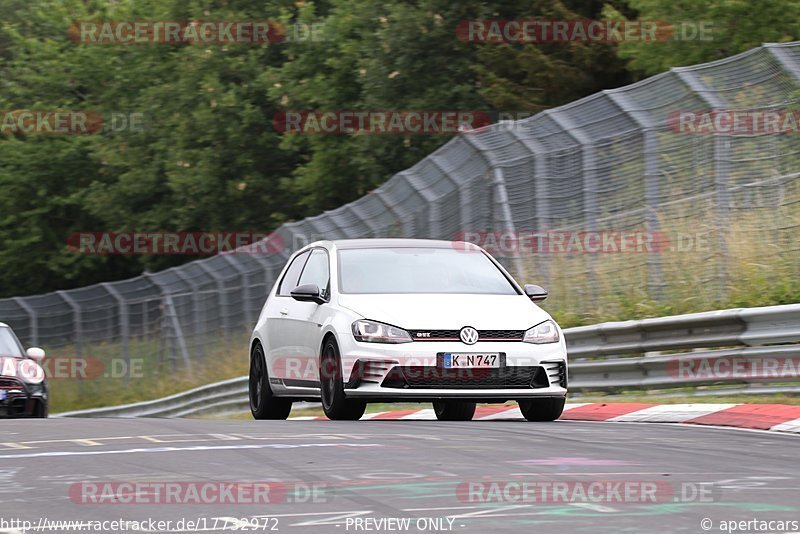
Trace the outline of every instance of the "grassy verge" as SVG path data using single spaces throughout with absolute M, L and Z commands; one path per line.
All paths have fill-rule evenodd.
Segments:
M 160 357 L 157 343 L 146 342 L 130 343 L 129 348 L 129 364 L 121 357 L 119 345 L 96 345 L 84 350 L 80 358 L 72 346 L 47 351 L 46 366 L 56 370 L 52 375 L 48 369 L 50 392 L 50 413 L 131 403 L 160 398 L 206 384 L 245 375 L 248 371 L 248 359 L 246 342 L 236 341 L 220 341 L 206 347 L 204 359 L 193 361 L 191 371 Z M 69 372 L 69 364 L 78 357 L 87 365 L 82 371 Z M 67 371 L 59 372 L 57 366 L 64 366 Z

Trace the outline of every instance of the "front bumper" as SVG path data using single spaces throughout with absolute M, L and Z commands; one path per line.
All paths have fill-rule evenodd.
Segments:
M 517 341 L 497 342 L 480 342 L 473 345 L 447 341 L 417 341 L 396 345 L 353 342 L 345 342 L 341 352 L 346 396 L 356 398 L 390 400 L 470 399 L 492 402 L 539 397 L 564 397 L 567 393 L 567 359 L 564 342 L 542 345 L 536 345 Z M 502 366 L 498 369 L 443 369 L 441 355 L 446 352 L 461 353 L 499 353 Z
M 42 409 L 46 414 L 46 390 L 44 386 L 40 384 L 36 385 L 24 384 L 15 379 L 3 377 L 0 380 L 0 418 L 35 417 Z

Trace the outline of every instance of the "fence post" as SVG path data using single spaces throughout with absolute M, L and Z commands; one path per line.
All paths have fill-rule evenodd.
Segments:
M 429 236 L 431 238 L 442 239 L 441 219 L 439 207 L 437 203 L 438 197 L 429 189 L 428 184 L 424 183 L 419 175 L 407 170 L 396 175 L 407 182 L 409 186 L 422 196 L 425 200 L 428 208 Z M 396 212 L 382 190 L 379 197 L 384 204 L 397 216 Z M 414 237 L 416 236 L 410 235 L 406 237 Z
M 658 141 L 656 125 L 652 121 L 649 113 L 643 113 L 635 109 L 624 91 L 605 90 L 603 93 L 642 130 L 643 142 L 645 201 L 645 229 L 652 235 L 660 230 L 660 222 L 658 216 L 658 211 L 660 203 Z M 648 251 L 647 261 L 648 293 L 655 301 L 662 301 L 664 285 L 660 249 Z
M 492 207 L 493 219 L 498 221 L 502 230 L 516 237 L 517 233 L 510 207 L 503 168 L 496 160 L 493 154 L 484 147 L 479 134 L 461 133 L 462 138 L 486 161 L 491 172 L 494 191 L 494 201 Z M 523 280 L 527 278 L 525 266 L 519 253 L 511 255 L 516 276 Z
M 177 314 L 172 297 L 171 293 L 165 293 L 163 297 L 164 305 L 164 317 L 169 327 L 173 330 L 178 347 L 186 368 L 191 375 L 192 367 L 181 326 Z
M 216 272 L 211 269 L 205 264 L 205 260 L 202 260 L 195 263 L 215 280 L 219 294 L 221 316 L 222 330 L 225 337 L 229 336 L 230 330 L 229 319 L 228 315 L 229 309 L 229 301 L 223 278 Z
M 191 287 L 192 295 L 193 319 L 192 332 L 194 339 L 194 343 L 196 354 L 200 359 L 204 359 L 204 339 L 201 339 L 202 324 L 205 318 L 205 314 L 203 314 L 203 321 L 201 321 L 201 308 L 199 299 L 200 297 L 199 285 L 190 277 L 184 274 L 180 268 L 175 268 L 174 272 L 176 276 L 187 283 Z
M 131 365 L 129 351 L 129 320 L 127 303 L 120 293 L 109 283 L 101 283 L 100 285 L 117 301 L 119 309 L 119 320 L 120 336 L 121 352 L 126 365 L 126 370 L 130 371 Z M 126 378 L 130 378 L 130 373 L 126 373 Z
M 377 237 L 380 232 L 380 229 L 371 218 L 367 217 L 363 210 L 359 205 L 358 200 L 347 205 L 347 208 L 362 222 L 369 228 L 371 238 L 372 237 Z M 380 196 L 376 195 L 379 200 L 384 203 Z M 408 232 L 404 232 L 405 237 L 408 237 Z
M 771 54 L 777 61 L 783 69 L 784 69 L 796 80 L 800 81 L 800 66 L 791 53 L 787 52 L 786 44 L 778 43 L 769 43 L 763 45 L 767 52 Z M 792 47 L 796 49 L 796 44 Z
M 566 134 L 574 140 L 579 148 L 581 155 L 581 174 L 582 180 L 581 189 L 582 195 L 583 231 L 596 232 L 597 228 L 596 218 L 598 211 L 596 195 L 597 186 L 596 175 L 595 148 L 591 139 L 580 130 L 578 126 L 566 117 L 559 114 L 558 109 L 551 109 L 542 112 L 548 117 Z M 588 283 L 584 293 L 584 299 L 593 305 L 597 302 L 597 293 L 596 289 L 597 284 L 595 255 L 590 253 L 587 257 L 587 277 Z
M 75 337 L 76 352 L 79 356 L 83 354 L 83 335 L 81 311 L 80 307 L 77 302 L 64 291 L 63 290 L 54 292 L 63 299 L 73 311 L 73 318 Z
M 533 163 L 533 183 L 532 192 L 536 213 L 536 234 L 541 234 L 549 230 L 551 221 L 549 192 L 546 180 L 546 170 L 545 149 L 538 141 L 532 138 L 523 137 L 519 131 L 521 121 L 516 121 L 511 126 L 511 134 L 530 152 Z M 550 263 L 549 258 L 545 256 L 548 260 L 535 262 L 537 278 L 541 278 L 541 283 L 546 285 L 550 284 Z M 534 252 L 536 260 L 545 252 L 537 248 Z M 535 242 L 537 247 L 543 241 L 538 237 Z
M 729 193 L 730 181 L 729 173 L 730 165 L 730 138 L 727 134 L 713 133 L 714 149 L 714 179 L 716 202 L 716 225 L 719 238 L 719 249 L 721 259 L 715 262 L 719 277 L 718 284 L 718 299 L 723 300 L 727 291 L 727 270 L 726 266 L 728 257 L 727 232 L 729 217 L 730 191 Z M 683 83 L 693 91 L 713 111 L 724 109 L 728 106 L 725 101 L 709 89 L 690 67 L 680 67 L 671 69 Z
M 469 224 L 468 214 L 470 210 L 468 194 L 469 192 L 468 183 L 462 183 L 455 179 L 452 175 L 439 160 L 441 158 L 434 154 L 428 158 L 434 166 L 439 169 L 443 176 L 455 186 L 455 190 L 459 198 L 459 219 L 460 233 L 466 232 L 468 228 Z M 447 236 L 447 240 L 452 240 L 454 236 Z
M 242 265 L 238 261 L 234 260 L 233 255 L 245 253 L 238 251 L 233 254 L 223 254 L 223 259 L 228 262 L 239 275 L 241 280 L 241 290 L 245 324 L 249 327 L 253 327 L 252 312 L 250 308 L 251 302 L 251 294 L 249 285 L 247 279 L 248 272 L 244 270 Z
M 372 192 L 391 214 L 401 223 L 404 237 L 409 238 L 414 237 L 415 232 L 410 229 L 409 221 L 402 216 L 392 204 L 386 193 L 381 187 Z M 402 176 L 413 189 L 418 190 L 407 178 L 403 172 L 395 176 Z
M 20 306 L 29 316 L 30 334 L 31 339 L 30 340 L 31 345 L 35 346 L 39 346 L 38 327 L 38 316 L 36 311 L 21 297 L 13 297 L 12 300 Z

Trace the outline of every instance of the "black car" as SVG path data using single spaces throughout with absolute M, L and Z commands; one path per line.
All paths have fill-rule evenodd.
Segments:
M 46 355 L 42 349 L 35 347 L 29 348 L 26 352 L 10 326 L 0 322 L 0 417 L 33 417 L 44 418 L 48 416 L 48 394 L 46 377 L 43 369 L 39 364 Z

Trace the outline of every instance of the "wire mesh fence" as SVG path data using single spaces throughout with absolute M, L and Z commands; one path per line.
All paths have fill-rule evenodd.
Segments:
M 243 342 L 282 266 L 293 250 L 314 240 L 371 237 L 408 237 L 475 241 L 497 256 L 520 281 L 537 283 L 551 290 L 550 310 L 590 315 L 594 309 L 632 302 L 701 298 L 708 302 L 725 300 L 742 276 L 761 276 L 767 284 L 776 272 L 800 277 L 800 145 L 796 131 L 688 131 L 674 121 L 681 113 L 732 110 L 760 113 L 792 109 L 800 80 L 800 43 L 768 44 L 731 58 L 699 66 L 678 68 L 627 87 L 606 91 L 520 121 L 502 122 L 483 129 L 462 132 L 432 154 L 357 201 L 320 215 L 283 225 L 276 232 L 286 246 L 268 253 L 223 254 L 127 280 L 41 295 L 0 300 L 0 320 L 10 324 L 27 345 L 66 347 L 80 355 L 110 347 L 125 360 L 144 354 L 178 368 L 209 358 L 209 347 L 235 337 Z

